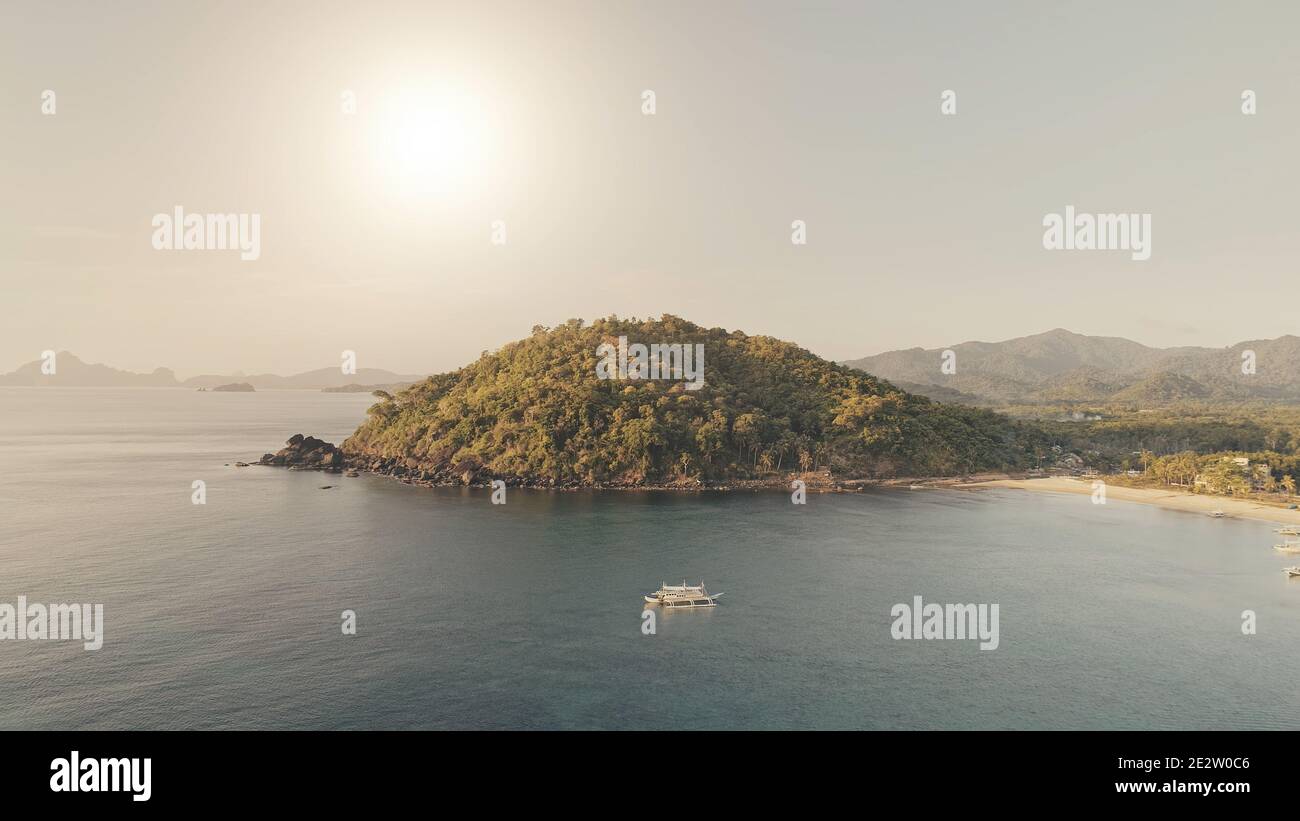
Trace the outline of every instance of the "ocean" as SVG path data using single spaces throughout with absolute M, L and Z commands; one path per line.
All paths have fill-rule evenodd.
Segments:
M 802 506 L 783 493 L 559 492 L 508 490 L 506 505 L 492 505 L 487 489 L 420 489 L 389 479 L 244 466 L 299 432 L 342 443 L 373 400 L 367 395 L 283 391 L 231 394 L 170 389 L 0 388 L 0 602 L 102 603 L 104 646 L 86 651 L 80 641 L 0 640 L 0 727 L 7 729 L 761 729 L 1300 729 L 1300 582 L 1286 579 L 1270 523 L 1200 516 L 1122 502 L 1008 490 L 885 489 L 856 494 L 811 494 Z M 999 646 L 981 651 L 978 640 L 899 640 L 891 636 L 892 608 L 923 602 L 999 605 Z M 715 609 L 655 613 L 653 634 L 643 632 L 644 594 L 684 579 L 725 593 Z M 345 610 L 356 613 L 356 635 L 340 630 Z M 205 483 L 205 504 L 192 504 L 195 480 Z M 1254 635 L 1243 634 L 1244 610 L 1254 612 Z

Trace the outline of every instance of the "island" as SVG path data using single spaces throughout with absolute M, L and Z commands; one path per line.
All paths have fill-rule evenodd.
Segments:
M 233 383 L 217 386 L 211 389 L 213 392 L 255 392 L 254 386 L 246 382 L 239 383 Z
M 572 320 L 554 328 L 535 326 L 531 335 L 458 369 L 394 390 L 378 389 L 365 421 L 340 446 L 298 433 L 259 464 L 390 476 L 408 484 L 486 486 L 495 481 L 523 487 L 705 490 L 790 488 L 797 479 L 813 490 L 859 490 L 870 484 L 1006 487 L 1088 494 L 1102 481 L 1116 499 L 1300 525 L 1300 405 L 1274 398 L 1223 401 L 1190 389 L 1186 380 L 1168 378 L 1162 352 L 1145 353 L 1153 370 L 1130 389 L 1097 395 L 1079 388 L 1088 376 L 1068 377 L 1069 391 L 1025 394 L 1019 386 L 1026 372 L 1004 364 L 1025 360 L 1017 349 L 1039 350 L 1045 338 L 1067 368 L 1099 356 L 1091 348 L 1137 344 L 1058 331 L 984 347 L 1009 347 L 983 360 L 967 357 L 982 375 L 959 390 L 919 383 L 927 374 L 910 351 L 854 362 L 833 364 L 788 341 L 697 325 L 667 314 L 658 320 Z M 865 371 L 863 365 L 894 371 L 912 391 Z M 679 374 L 670 365 L 688 349 L 703 355 Z M 663 358 L 644 379 L 638 364 L 646 354 Z M 1287 347 L 1299 338 L 1285 337 L 1274 344 Z M 1274 375 L 1287 386 L 1300 377 Z M 1027 360 L 1040 366 L 1049 358 L 1034 356 Z M 953 400 L 938 402 L 915 391 Z
M 298 433 L 279 452 L 264 455 L 260 463 L 298 468 L 370 472 L 421 485 L 487 485 L 495 480 L 524 487 L 724 489 L 760 486 L 789 486 L 793 477 L 803 477 L 807 486 L 849 488 L 860 483 L 1024 469 L 1047 443 L 1039 429 L 985 409 L 938 403 L 906 392 L 867 373 L 828 361 L 788 341 L 706 327 L 666 314 L 658 320 L 606 318 L 588 324 L 575 319 L 553 328 L 535 326 L 530 336 L 507 345 L 454 372 L 435 375 L 396 392 L 379 390 L 363 424 L 339 446 Z M 618 349 L 646 360 L 641 346 L 659 356 L 649 378 L 636 367 L 600 367 Z M 686 374 L 680 353 L 686 349 L 702 352 Z

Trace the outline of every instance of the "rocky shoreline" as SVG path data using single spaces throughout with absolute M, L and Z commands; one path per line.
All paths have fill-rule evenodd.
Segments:
M 624 482 L 585 483 L 512 476 L 498 476 L 480 466 L 466 465 L 450 465 L 434 468 L 413 458 L 379 457 L 345 454 L 340 447 L 315 437 L 295 434 L 280 451 L 263 455 L 257 464 L 299 470 L 315 470 L 357 476 L 364 473 L 392 478 L 407 484 L 424 487 L 474 487 L 489 488 L 494 480 L 504 481 L 507 487 L 571 491 L 584 490 L 666 490 L 687 492 L 789 490 L 794 479 L 802 480 L 808 493 L 858 493 L 868 487 L 908 486 L 940 487 L 972 483 L 1007 477 L 1001 473 L 966 477 L 867 479 L 836 479 L 827 471 L 789 475 L 778 478 L 732 480 L 724 483 L 689 479 L 666 483 Z

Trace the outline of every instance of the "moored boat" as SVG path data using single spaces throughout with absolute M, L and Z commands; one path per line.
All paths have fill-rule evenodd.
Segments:
M 681 585 L 671 586 L 661 583 L 661 588 L 654 593 L 643 597 L 647 603 L 667 607 L 709 607 L 716 606 L 716 600 L 723 593 L 709 594 L 702 581 L 699 585 L 688 585 L 684 580 Z
M 1294 566 L 1290 567 L 1284 568 L 1284 572 L 1286 572 L 1289 577 L 1295 577 L 1300 576 L 1300 566 Z
M 1274 549 L 1286 553 L 1300 553 L 1300 541 L 1289 541 L 1284 543 L 1274 545 Z
M 1222 518 L 1226 516 L 1224 512 L 1220 510 L 1216 510 L 1209 512 L 1209 516 L 1213 518 Z

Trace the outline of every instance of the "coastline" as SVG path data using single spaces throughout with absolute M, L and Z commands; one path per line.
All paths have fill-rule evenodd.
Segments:
M 508 488 L 567 492 L 586 491 L 638 491 L 688 493 L 712 493 L 776 491 L 790 492 L 793 480 L 804 480 L 806 493 L 856 493 L 872 486 L 907 485 L 905 480 L 826 480 L 820 477 L 795 475 L 785 479 L 739 479 L 727 481 L 706 481 L 691 479 L 673 483 L 653 482 L 615 483 L 555 482 L 514 477 L 474 476 L 468 479 L 452 477 L 421 478 L 417 475 L 344 462 L 342 466 L 322 466 L 297 464 L 277 464 L 264 459 L 251 462 L 240 461 L 229 463 L 239 467 L 261 466 L 280 467 L 293 471 L 314 471 L 354 478 L 365 475 L 389 479 L 408 485 L 427 488 L 468 487 L 491 489 L 493 480 L 500 477 Z
M 1249 500 L 1220 496 L 1201 495 L 1183 492 L 1150 488 L 1138 488 L 1106 484 L 1106 499 L 1149 504 L 1167 509 L 1206 515 L 1213 510 L 1222 510 L 1227 517 L 1265 521 L 1274 523 L 1300 525 L 1300 510 L 1290 510 Z M 1064 493 L 1090 495 L 1092 491 L 1092 479 L 1076 479 L 1068 477 L 1044 477 L 1028 479 L 1009 478 L 965 484 L 964 487 L 994 487 L 1018 489 L 1034 492 Z
M 266 453 L 256 462 L 236 462 L 237 467 L 257 465 L 323 472 L 356 477 L 363 475 L 381 476 L 409 485 L 424 487 L 468 487 L 491 488 L 497 478 L 508 487 L 556 491 L 607 490 L 679 492 L 683 493 L 789 491 L 796 480 L 804 482 L 804 493 L 856 493 L 872 487 L 925 489 L 930 488 L 959 489 L 1005 488 L 1031 491 L 1091 495 L 1093 480 L 1062 476 L 1023 478 L 995 471 L 952 477 L 836 478 L 825 471 L 750 479 L 712 481 L 684 478 L 674 482 L 560 482 L 523 477 L 498 477 L 477 467 L 443 465 L 432 469 L 412 459 L 345 453 L 339 446 L 313 437 L 296 434 L 276 453 Z M 1209 496 L 1156 488 L 1138 488 L 1115 484 L 1106 484 L 1107 498 L 1203 515 L 1219 510 L 1229 517 L 1300 526 L 1300 511 L 1231 497 Z
M 810 493 L 855 493 L 870 487 L 934 487 L 965 486 L 991 480 L 1010 478 L 1004 473 L 984 473 L 955 477 L 836 478 L 826 470 L 750 479 L 706 480 L 684 477 L 668 482 L 619 481 L 605 482 L 566 482 L 519 476 L 497 476 L 477 466 L 426 465 L 413 458 L 390 457 L 345 452 L 335 444 L 299 433 L 287 440 L 285 447 L 274 453 L 268 452 L 256 461 L 234 461 L 235 467 L 266 466 L 340 474 L 353 477 L 365 474 L 390 478 L 405 484 L 424 487 L 470 487 L 491 488 L 494 480 L 502 480 L 507 487 L 560 491 L 599 490 L 662 491 L 680 492 L 791 491 L 795 481 L 804 482 L 803 491 Z

